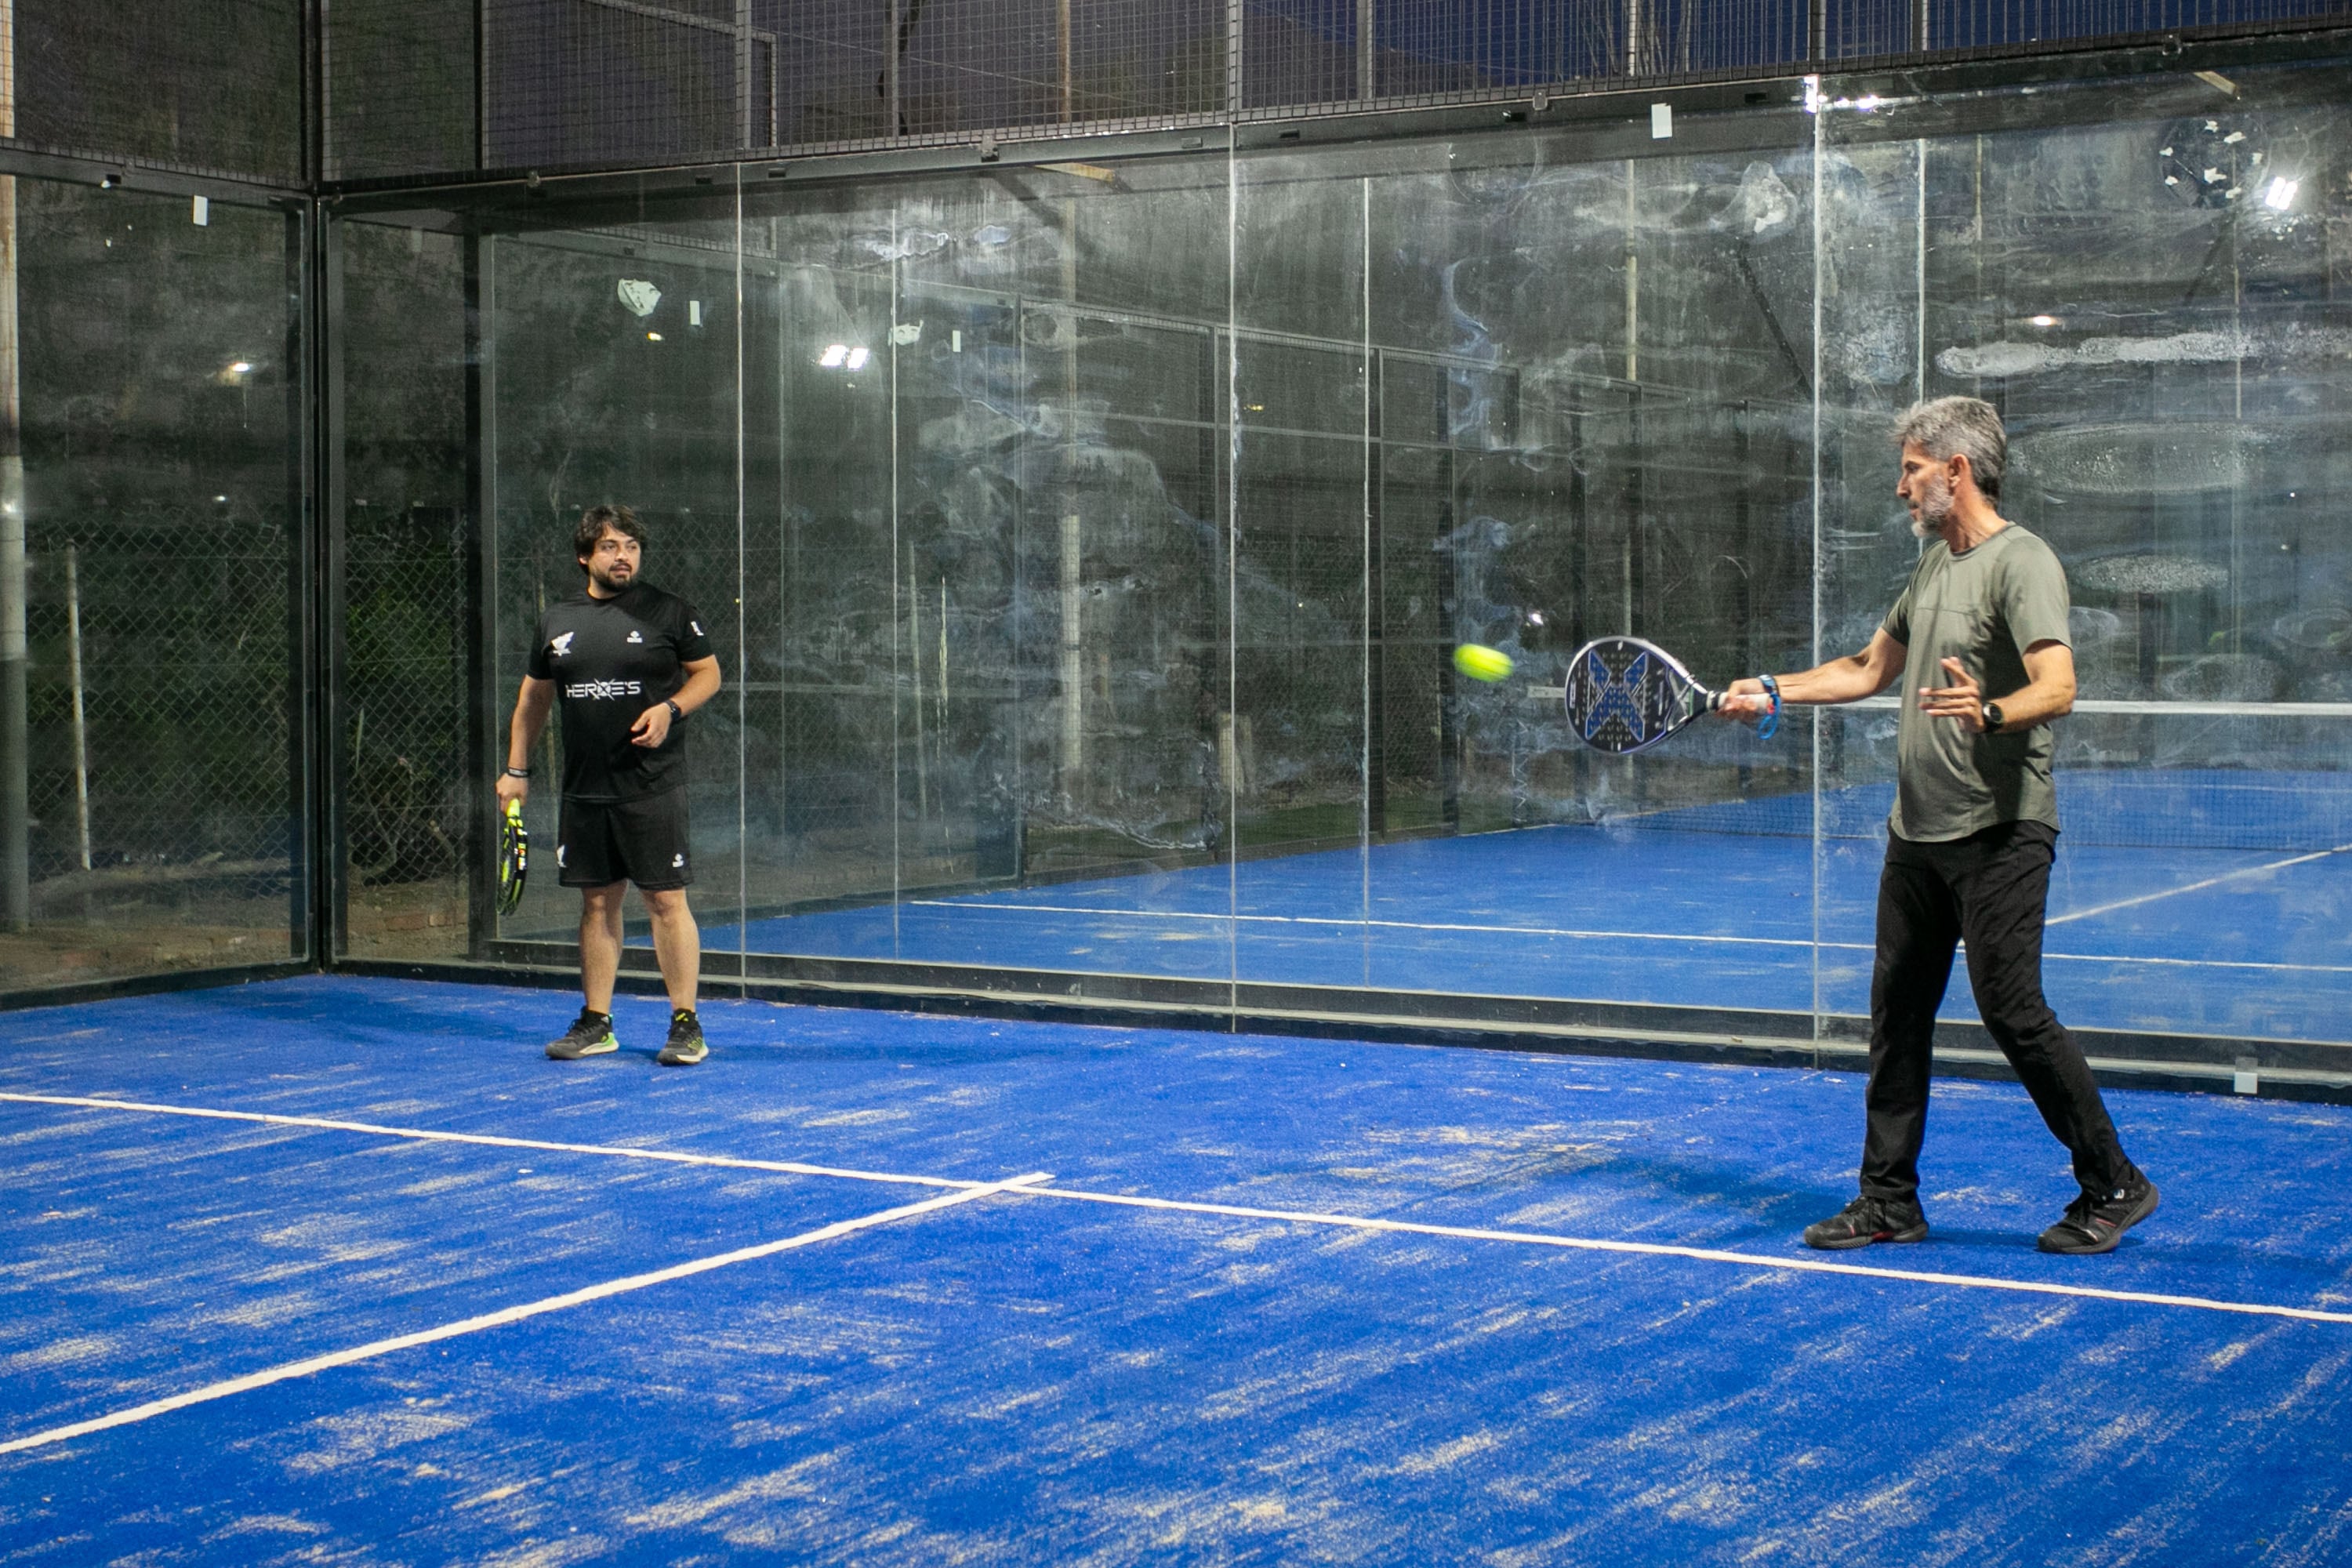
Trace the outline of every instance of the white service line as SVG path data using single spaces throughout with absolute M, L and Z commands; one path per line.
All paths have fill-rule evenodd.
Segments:
M 1439 931 L 1480 934 L 1518 934 L 1566 938 L 1801 948 L 1817 946 L 1811 940 L 1685 933 L 1629 931 L 1346 918 L 1150 910 L 937 900 L 908 900 L 906 904 L 916 907 L 1121 918 L 1150 921 L 1183 920 L 1336 928 L 1368 928 L 1416 931 Z M 1822 945 L 1867 949 L 1868 943 L 1830 943 Z
M 1684 1258 L 1764 1269 L 1837 1274 L 2020 1293 L 2070 1297 L 2352 1325 L 2352 1313 L 2196 1297 L 1837 1263 L 1801 1257 L 1776 1257 L 1672 1245 L 1579 1237 L 1545 1233 L 1454 1226 L 1316 1212 L 1279 1210 L 1088 1192 L 1057 1187 L 1027 1186 L 1021 1194 L 1142 1208 L 1277 1221 L 1307 1225 L 1531 1245 L 1579 1250 Z
M 2049 918 L 2044 924 L 2054 925 L 2087 919 L 2204 889 L 2239 879 L 2254 876 L 2323 859 L 2352 850 L 2352 843 L 2312 853 L 2227 872 L 2189 884 Z
M 707 1155 L 628 1146 L 585 1144 L 384 1125 L 292 1115 L 230 1110 L 95 1098 L 0 1092 L 0 1100 L 219 1120 L 472 1145 L 648 1160 L 695 1166 L 742 1169 L 889 1184 L 953 1188 L 977 1187 L 985 1184 L 936 1177 L 824 1166 L 798 1163 Z
M 1587 940 L 1752 946 L 1860 952 L 1874 952 L 1874 943 L 1687 933 L 1651 932 L 1457 923 L 1453 924 L 1321 917 L 1287 917 L 947 900 L 909 900 L 908 906 L 1129 919 L 1140 922 L 1183 920 L 1340 928 L 1365 927 L 1401 931 L 1428 931 L 1490 935 L 1504 934 Z M 2329 973 L 2352 973 L 2352 966 L 2341 966 L 2087 953 L 2045 952 L 2044 960 Z M 2229 873 L 2194 884 L 2048 919 L 2046 924 L 2064 923 L 2208 888 L 2223 880 L 2305 863 L 2352 849 L 2345 847 Z
M 1036 1185 L 1044 1178 L 1018 1177 L 1020 1195 L 1058 1198 L 1102 1205 L 1601 1252 L 1678 1258 L 1757 1268 L 1838 1274 L 2004 1291 L 2080 1298 L 2326 1322 L 2352 1323 L 2352 1312 L 2204 1298 L 1839 1263 L 1802 1257 L 1780 1257 L 1670 1245 L 1572 1237 L 1549 1233 L 1456 1226 L 1310 1211 L 1290 1211 Z M 98 1099 L 0 1093 L 0 1100 L 218 1119 L 265 1121 L 383 1136 L 461 1141 L 625 1158 L 719 1164 L 862 1180 L 956 1187 L 971 1196 L 1013 1189 L 1013 1184 L 839 1170 L 814 1165 L 677 1155 L 666 1151 L 603 1145 L 578 1145 L 381 1127 L 348 1121 L 282 1117 Z
M 871 1227 L 1051 1180 L 1049 1173 L 1034 1173 L 998 1182 L 967 1185 L 939 1196 L 835 1223 L 795 1236 L 614 1280 L 414 1332 L 280 1365 L 88 1420 L 0 1442 L 0 1455 L 26 1450 L 145 1420 L 170 1412 L 430 1343 L 473 1333 L 830 1240 Z

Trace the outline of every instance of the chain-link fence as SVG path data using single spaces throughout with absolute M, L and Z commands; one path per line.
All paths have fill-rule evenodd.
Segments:
M 2192 29 L 2253 30 L 2352 16 L 2352 0 L 344 0 L 328 13 L 327 175 L 339 179 L 648 163 L 781 152 L 840 151 L 1512 100 L 1586 86 L 1774 73 L 1952 52 L 2024 49 Z
M 303 75 L 304 0 L 140 0 L 135 4 L 92 4 L 88 0 L 13 0 L 13 141 L 47 151 L 123 157 L 190 170 L 299 184 L 306 177 Z
M 15 978 L 31 984 L 115 972 L 284 959 L 288 952 L 299 820 L 290 651 L 290 541 L 275 519 L 157 506 L 122 516 L 35 520 L 27 564 L 29 872 L 36 944 Z

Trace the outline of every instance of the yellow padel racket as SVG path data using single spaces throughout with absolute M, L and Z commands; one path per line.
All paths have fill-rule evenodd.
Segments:
M 502 818 L 498 878 L 497 910 L 502 915 L 513 912 L 520 901 L 527 879 L 529 835 L 524 824 L 521 801 L 509 801 Z

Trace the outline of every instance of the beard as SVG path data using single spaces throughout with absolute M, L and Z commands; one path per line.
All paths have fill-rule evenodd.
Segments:
M 588 567 L 588 574 L 593 582 L 608 594 L 616 595 L 633 584 L 635 574 L 633 568 L 627 569 L 625 574 L 617 576 L 594 565 Z
M 1941 525 L 1949 519 L 1955 506 L 1954 493 L 1948 481 L 1941 473 L 1929 476 L 1921 489 L 1916 513 L 1910 521 L 1911 531 L 1919 539 L 1939 538 Z

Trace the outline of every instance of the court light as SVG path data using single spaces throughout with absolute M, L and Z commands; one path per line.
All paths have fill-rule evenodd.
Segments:
M 845 367 L 852 373 L 860 370 L 868 363 L 870 356 L 868 349 L 863 346 L 858 346 L 849 350 Z
M 849 348 L 846 344 L 834 343 L 827 346 L 822 351 L 817 363 L 823 368 L 834 369 L 842 367 L 849 353 Z
M 2032 316 L 2030 320 L 2032 325 L 2045 328 L 2053 327 L 2059 324 L 2060 318 L 2046 313 Z
M 2264 204 L 2275 211 L 2285 211 L 2292 205 L 2299 190 L 2299 181 L 2281 176 L 2273 179 L 2263 196 Z

